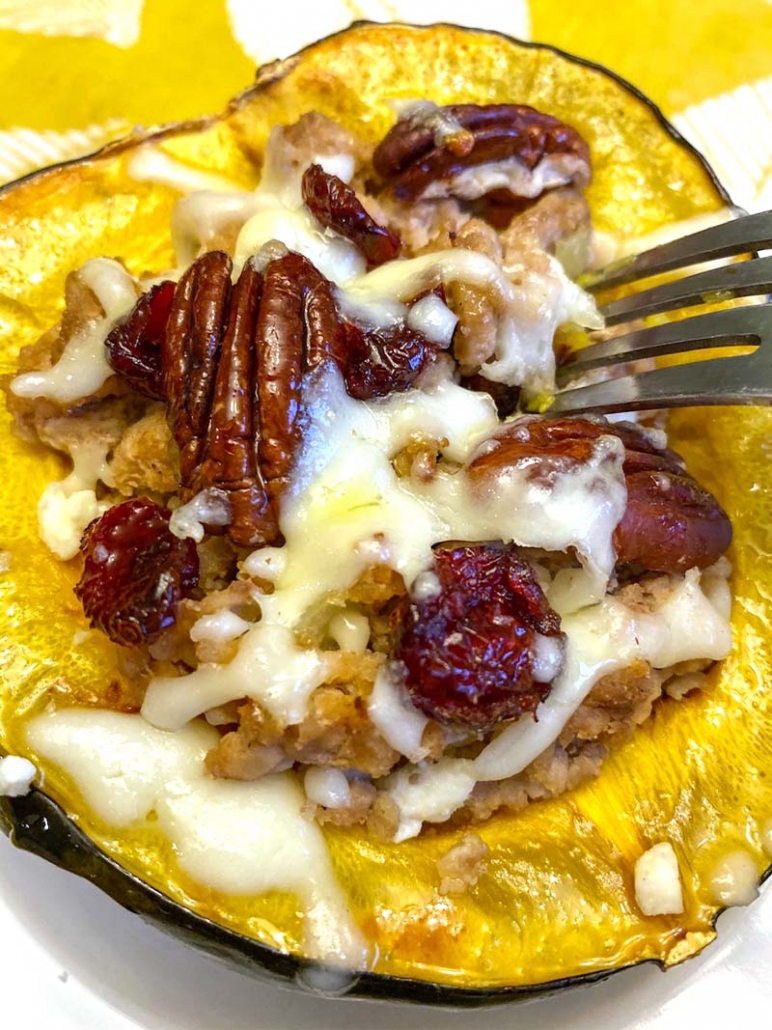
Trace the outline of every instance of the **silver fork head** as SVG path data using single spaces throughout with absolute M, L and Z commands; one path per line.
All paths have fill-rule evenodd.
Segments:
M 630 331 L 577 350 L 557 372 L 557 384 L 563 387 L 595 370 L 666 355 L 712 348 L 752 348 L 751 352 L 629 375 L 559 392 L 547 414 L 582 412 L 602 414 L 621 411 L 704 404 L 772 404 L 772 305 L 763 302 L 750 306 L 724 308 L 672 322 Z M 625 296 L 599 308 L 609 326 L 695 305 L 727 301 L 739 297 L 760 296 L 772 292 L 772 257 L 751 259 L 713 268 Z M 649 251 L 623 264 L 600 272 L 593 279 L 595 290 L 668 271 L 698 261 L 707 261 L 748 252 L 757 247 L 772 245 L 772 212 L 763 212 L 708 229 Z
M 737 218 L 655 247 L 636 256 L 624 259 L 583 277 L 582 284 L 586 290 L 595 291 L 716 259 L 760 251 L 772 246 L 772 210 Z
M 615 361 L 628 361 L 697 349 L 743 345 L 756 347 L 752 353 L 727 357 L 717 357 L 625 376 L 557 393 L 546 415 L 555 415 L 569 412 L 603 414 L 668 407 L 723 404 L 756 405 L 772 403 L 772 304 L 726 309 L 637 331 L 588 348 L 579 354 L 588 356 L 584 363 L 576 362 L 561 368 L 559 378 L 563 381 Z

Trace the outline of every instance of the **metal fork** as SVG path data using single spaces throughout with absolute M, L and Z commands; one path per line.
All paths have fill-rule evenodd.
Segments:
M 696 264 L 739 255 L 750 255 L 748 259 L 711 269 L 640 291 L 600 306 L 608 327 L 664 312 L 741 297 L 760 297 L 759 303 L 719 309 L 672 322 L 637 329 L 578 350 L 556 371 L 559 390 L 546 414 L 583 413 L 606 414 L 617 412 L 694 405 L 764 405 L 772 403 L 772 306 L 767 296 L 772 289 L 772 257 L 754 257 L 754 252 L 772 246 L 772 211 L 742 217 L 698 232 L 616 263 L 591 276 L 585 287 L 593 292 Z M 709 348 L 739 347 L 754 347 L 753 352 L 727 357 L 717 357 L 610 379 L 590 385 L 571 388 L 570 383 L 592 371 L 649 358 Z

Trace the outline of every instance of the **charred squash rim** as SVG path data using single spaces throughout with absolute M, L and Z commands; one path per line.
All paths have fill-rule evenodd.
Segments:
M 220 114 L 207 116 L 131 134 L 86 155 L 33 171 L 13 181 L 0 186 L 0 196 L 31 180 L 97 159 L 112 157 L 141 143 L 161 140 L 185 133 L 206 129 L 228 114 L 239 109 L 273 84 L 285 77 L 302 61 L 304 55 L 316 49 L 320 44 L 346 37 L 353 30 L 384 25 L 366 20 L 355 20 L 350 26 L 309 45 L 287 58 L 273 61 L 259 67 L 256 72 L 254 84 L 232 99 Z M 417 26 L 407 23 L 387 23 L 390 28 L 461 29 L 470 35 L 493 36 L 527 49 L 550 53 L 569 62 L 598 72 L 620 85 L 653 113 L 662 129 L 683 149 L 687 150 L 704 168 L 712 182 L 718 196 L 726 205 L 733 205 L 731 198 L 709 162 L 701 152 L 682 135 L 663 113 L 659 106 L 632 83 L 600 63 L 574 55 L 550 44 L 522 40 L 494 30 L 467 29 L 449 22 L 440 22 L 425 26 Z
M 182 942 L 203 951 L 266 982 L 294 984 L 332 995 L 470 1008 L 504 1003 L 552 993 L 566 987 L 593 984 L 642 962 L 526 986 L 470 989 L 368 972 L 350 974 L 267 947 L 256 940 L 234 932 L 179 905 L 125 869 L 99 849 L 69 818 L 63 808 L 36 787 L 20 798 L 0 798 L 0 827 L 16 846 L 90 882 L 122 906 Z M 328 992 L 313 986 L 315 973 L 331 983 L 340 982 L 340 990 Z
M 35 788 L 21 798 L 0 798 L 0 827 L 14 844 L 90 881 L 124 907 L 182 940 L 263 978 L 311 986 L 318 964 L 279 951 L 230 930 L 183 907 L 124 868 L 98 848 L 74 823 L 61 806 L 42 791 Z M 596 982 L 631 966 L 651 962 L 664 966 L 658 959 L 644 959 L 619 966 L 527 985 L 468 988 L 436 983 L 422 979 L 361 972 L 341 981 L 341 995 L 470 1007 L 500 1003 L 557 991 L 565 987 Z M 237 111 L 290 72 L 320 43 L 313 43 L 292 57 L 263 66 L 257 71 L 255 83 L 233 100 L 222 115 L 206 117 L 134 134 L 100 149 L 91 155 L 37 171 L 0 188 L 0 198 L 25 182 L 116 155 L 138 144 L 207 129 L 228 114 Z M 732 201 L 708 162 L 667 120 L 659 108 L 633 85 L 603 66 L 545 44 L 520 41 L 501 33 L 469 29 L 462 31 L 471 36 L 497 36 L 522 48 L 550 53 L 570 63 L 599 72 L 618 85 L 653 114 L 662 130 L 702 166 L 720 202 L 729 205 Z M 359 21 L 347 29 L 327 37 L 321 43 L 347 37 L 352 30 L 374 27 L 374 23 Z M 453 25 L 444 23 L 420 29 L 459 29 Z M 763 873 L 762 882 L 772 873 L 772 866 Z M 712 919 L 714 925 L 723 909 L 718 909 Z M 406 29 L 420 28 L 403 24 L 395 27 Z

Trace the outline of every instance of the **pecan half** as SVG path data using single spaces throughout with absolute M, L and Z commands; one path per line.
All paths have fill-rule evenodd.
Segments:
M 520 467 L 547 486 L 560 474 L 588 460 L 597 439 L 604 434 L 618 436 L 625 448 L 623 467 L 628 496 L 626 510 L 613 538 L 618 564 L 634 563 L 650 571 L 669 573 L 682 572 L 694 566 L 704 568 L 716 561 L 731 543 L 732 531 L 728 517 L 712 494 L 703 488 L 687 473 L 679 456 L 669 449 L 657 447 L 642 429 L 632 424 L 611 424 L 583 419 L 546 419 L 526 417 L 510 424 L 494 438 L 496 446 L 485 448 L 467 467 L 473 480 L 495 475 L 508 467 Z
M 261 414 L 261 434 L 259 444 L 259 460 L 271 497 L 276 499 L 286 486 L 302 433 L 301 389 L 304 373 L 328 359 L 343 361 L 345 342 L 332 291 L 332 284 L 302 255 L 292 252 L 269 263 L 265 271 L 265 286 L 256 331 L 258 355 L 257 387 Z
M 247 262 L 235 287 L 231 283 L 231 259 L 223 252 L 210 252 L 196 260 L 179 281 L 168 321 L 162 354 L 163 383 L 167 404 L 167 417 L 180 453 L 180 477 L 184 497 L 214 486 L 226 492 L 232 509 L 227 534 L 239 546 L 254 546 L 274 541 L 279 531 L 257 460 L 259 425 L 255 339 L 256 320 L 262 289 L 262 276 Z
M 230 295 L 228 322 L 219 352 L 210 413 L 198 463 L 190 480 L 189 489 L 195 493 L 210 487 L 216 487 L 228 494 L 232 518 L 227 532 L 235 544 L 242 546 L 253 546 L 275 539 L 278 534 L 277 523 L 257 460 L 257 441 L 259 433 L 259 410 L 256 387 L 257 365 L 255 342 L 255 326 L 263 284 L 262 277 L 248 261 Z
M 218 360 L 231 288 L 231 260 L 224 252 L 208 252 L 191 265 L 179 280 L 167 323 L 162 355 L 162 373 L 168 420 L 180 453 L 181 479 L 184 487 L 190 483 L 199 462 L 208 424 Z
M 312 164 L 302 175 L 302 196 L 315 218 L 324 226 L 333 230 L 351 241 L 360 249 L 371 268 L 396 258 L 401 248 L 401 239 L 386 227 L 379 225 L 368 213 L 358 198 L 354 190 L 338 177 L 328 173 L 318 164 Z
M 590 180 L 589 148 L 578 132 L 558 119 L 524 105 L 489 105 L 457 104 L 418 113 L 398 121 L 373 152 L 373 166 L 396 198 L 409 201 L 425 198 L 452 195 L 471 200 L 504 187 L 518 196 L 536 197 L 546 188 L 572 182 L 584 187 Z M 473 176 L 463 174 L 480 166 L 511 161 L 510 175 L 504 172 L 494 180 L 485 176 L 478 183 Z M 546 159 L 550 159 L 552 175 L 545 184 L 531 174 Z M 448 124 L 457 127 L 455 132 L 447 128 Z

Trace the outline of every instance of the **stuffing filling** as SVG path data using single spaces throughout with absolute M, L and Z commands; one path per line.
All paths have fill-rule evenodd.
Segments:
M 179 267 L 151 280 L 135 280 L 118 261 L 94 260 L 68 277 L 63 321 L 24 353 L 6 396 L 19 433 L 68 455 L 73 471 L 47 488 L 38 506 L 41 536 L 57 557 L 84 565 L 76 591 L 92 624 L 112 637 L 144 699 L 140 712 L 149 725 L 172 732 L 204 719 L 219 737 L 205 758 L 209 776 L 248 782 L 293 769 L 304 789 L 306 815 L 403 841 L 429 823 L 475 824 L 565 792 L 598 773 L 611 741 L 628 737 L 658 703 L 670 704 L 707 685 L 709 668 L 729 652 L 728 520 L 715 499 L 691 477 L 660 431 L 635 424 L 524 415 L 528 404 L 554 392 L 556 332 L 565 325 L 602 329 L 595 302 L 573 280 L 593 259 L 592 225 L 582 190 L 591 177 L 588 149 L 575 130 L 526 107 L 410 106 L 375 149 L 317 113 L 273 131 L 256 191 L 191 189 L 191 173 L 149 146 L 135 161 L 136 176 L 176 182 L 184 193 L 171 222 Z M 488 848 L 472 831 L 439 864 L 443 892 L 461 891 L 483 871 Z

